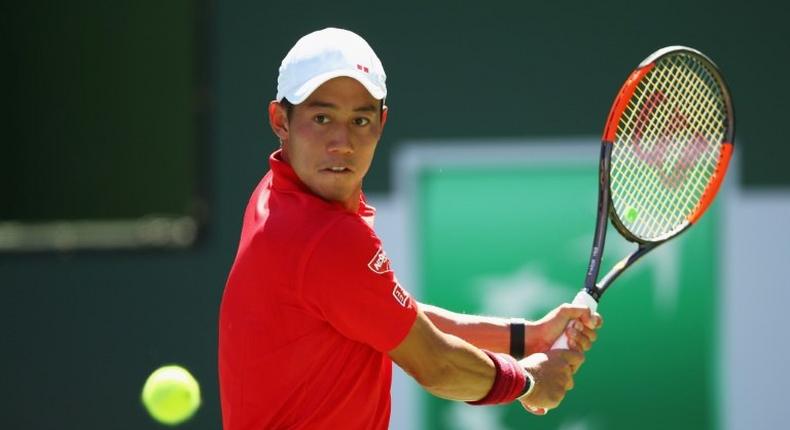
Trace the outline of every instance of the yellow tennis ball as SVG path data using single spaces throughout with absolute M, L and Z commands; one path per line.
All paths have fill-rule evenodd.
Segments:
M 145 407 L 154 419 L 164 424 L 171 425 L 177 425 L 187 420 L 194 414 L 201 404 L 200 388 L 194 377 L 183 367 L 176 365 L 168 365 L 155 370 L 147 379 L 144 385 L 142 393 L 142 401 Z
M 632 207 L 628 207 L 625 214 L 625 220 L 630 223 L 631 223 L 635 222 L 638 216 L 638 211 L 636 208 Z

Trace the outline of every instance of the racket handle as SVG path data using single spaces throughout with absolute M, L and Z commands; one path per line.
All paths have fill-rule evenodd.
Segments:
M 590 308 L 594 313 L 597 309 L 598 302 L 584 290 L 581 290 L 575 297 L 572 304 L 585 306 Z M 554 343 L 551 348 L 552 350 L 561 349 L 568 349 L 568 339 L 564 331 L 561 336 Z M 525 405 L 525 408 L 532 413 L 538 415 L 545 415 L 548 411 L 547 409 L 538 407 L 529 406 Z
M 598 302 L 590 295 L 584 290 L 581 290 L 575 297 L 572 304 L 585 306 L 590 308 L 594 313 L 597 309 Z M 568 349 L 568 340 L 567 336 L 564 331 L 561 336 L 554 343 L 551 348 L 552 350 L 561 349 Z

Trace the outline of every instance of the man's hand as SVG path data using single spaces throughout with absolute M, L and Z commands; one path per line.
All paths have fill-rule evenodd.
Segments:
M 529 411 L 541 415 L 549 409 L 555 408 L 563 399 L 567 391 L 573 388 L 573 372 L 580 367 L 584 360 L 584 354 L 578 351 L 568 350 L 554 350 L 543 353 L 535 353 L 521 360 L 520 364 L 533 376 L 535 385 L 530 394 L 519 399 L 523 407 Z
M 602 326 L 602 319 L 600 314 L 592 312 L 586 307 L 566 303 L 554 309 L 541 319 L 527 324 L 525 351 L 529 354 L 547 351 L 564 331 L 568 337 L 568 344 L 571 349 L 582 352 L 589 350 L 592 344 L 597 338 L 596 330 Z

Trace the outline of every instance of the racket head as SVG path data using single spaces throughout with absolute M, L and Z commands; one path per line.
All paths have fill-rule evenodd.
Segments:
M 725 176 L 734 145 L 734 110 L 730 92 L 717 66 L 705 55 L 691 48 L 680 46 L 670 46 L 659 50 L 647 57 L 630 75 L 620 90 L 611 109 L 604 131 L 603 142 L 612 146 L 608 167 L 609 217 L 619 233 L 629 240 L 641 244 L 660 243 L 675 236 L 697 221 L 711 204 Z

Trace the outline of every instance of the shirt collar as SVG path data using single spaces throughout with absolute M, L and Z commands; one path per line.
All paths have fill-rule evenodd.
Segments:
M 301 181 L 291 166 L 287 162 L 283 160 L 282 153 L 282 149 L 278 149 L 270 155 L 269 160 L 270 169 L 273 173 L 272 182 L 274 188 L 278 190 L 289 191 L 294 191 L 308 193 L 312 193 L 308 187 Z

